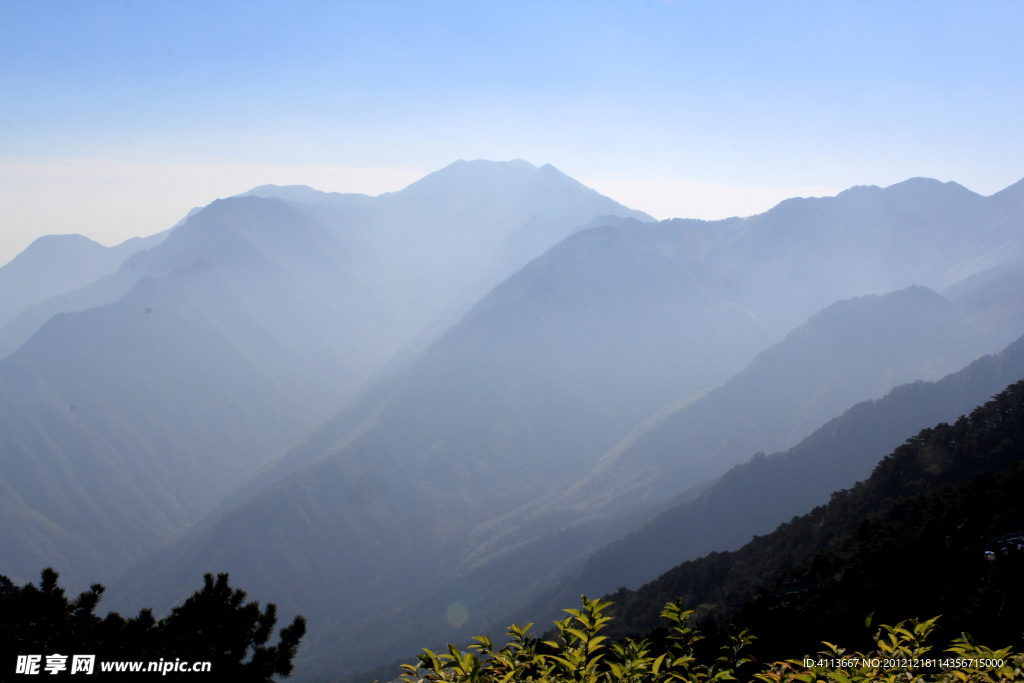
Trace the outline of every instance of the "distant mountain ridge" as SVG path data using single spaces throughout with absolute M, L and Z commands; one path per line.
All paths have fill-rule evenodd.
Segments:
M 112 272 L 130 255 L 160 243 L 170 231 L 164 231 L 146 238 L 134 237 L 112 247 L 106 247 L 80 235 L 75 234 L 43 236 L 37 239 L 11 261 L 0 267 L 0 329 L 24 309 L 52 297 L 72 292 Z
M 375 196 L 319 192 L 304 186 L 261 186 L 246 193 L 283 199 L 305 206 L 349 241 L 364 255 L 359 271 L 386 300 L 401 302 L 400 315 L 415 333 L 432 328 L 414 347 L 418 351 L 454 323 L 494 286 L 596 216 L 611 215 L 651 222 L 655 220 L 645 213 L 624 206 L 586 187 L 549 164 L 538 167 L 521 159 L 504 162 L 459 160 L 397 191 Z
M 1017 259 L 979 272 L 960 281 L 943 291 L 943 295 L 967 312 L 973 324 L 995 340 L 1009 342 L 1024 326 L 1024 259 Z
M 279 200 L 247 199 L 219 201 L 195 215 L 157 247 L 138 253 L 107 281 L 128 291 L 114 303 L 52 318 L 25 345 L 0 362 L 0 392 L 6 408 L 0 412 L 0 475 L 5 493 L 2 537 L 20 550 L 4 555 L 4 574 L 30 578 L 40 563 L 54 564 L 71 584 L 117 574 L 126 564 L 172 540 L 202 516 L 262 462 L 340 407 L 386 351 L 381 344 L 393 324 L 337 263 L 339 247 L 324 227 Z
M 72 590 L 88 581 L 107 580 L 130 562 L 172 540 L 207 512 L 269 457 L 336 411 L 415 331 L 400 313 L 410 308 L 404 297 L 413 293 L 433 295 L 435 310 L 445 306 L 442 292 L 424 287 L 395 291 L 383 286 L 402 264 L 377 272 L 387 240 L 380 225 L 338 224 L 305 207 L 277 199 L 246 196 L 216 202 L 188 216 L 156 247 L 131 252 L 118 268 L 86 286 L 30 308 L 0 332 L 0 394 L 5 402 L 0 450 L 4 516 L 0 536 L 19 549 L 5 556 L 2 572 L 23 581 L 32 578 L 40 565 L 55 564 Z M 500 178 L 504 165 L 484 162 L 454 180 L 444 173 L 430 180 L 437 190 L 448 187 L 445 211 L 458 216 L 468 207 L 489 218 L 492 230 L 514 234 L 524 226 L 503 219 L 485 195 L 467 195 L 458 183 L 486 182 L 497 196 L 519 181 L 547 203 L 540 207 L 521 200 L 520 210 L 532 215 L 547 207 L 552 241 L 576 228 L 575 210 L 584 222 L 612 210 L 642 216 L 550 172 L 515 166 L 511 178 Z M 426 202 L 406 217 L 444 223 Z M 561 183 L 556 191 L 543 189 L 552 180 Z
M 1022 200 L 1024 181 L 986 198 L 955 184 L 917 177 L 885 188 L 856 186 L 833 197 L 788 199 L 759 216 L 711 221 L 673 220 L 687 231 L 688 248 L 732 287 L 732 297 L 754 311 L 771 310 L 780 336 L 817 311 L 838 300 L 873 293 L 882 293 L 919 285 L 940 290 L 974 273 L 1024 256 Z M 790 292 L 787 302 L 777 302 L 778 290 Z
M 624 207 L 575 181 L 549 165 L 538 168 L 524 161 L 498 162 L 482 161 L 458 161 L 398 191 L 375 197 L 354 194 L 324 193 L 305 186 L 261 186 L 240 195 L 287 200 L 328 228 L 347 251 L 346 269 L 401 321 L 404 329 L 395 335 L 398 346 L 411 343 L 410 354 L 421 349 L 453 323 L 494 285 L 595 216 L 612 214 L 653 221 L 647 214 Z M 0 321 L 0 359 L 20 346 L 54 314 L 85 309 L 114 302 L 136 281 L 123 272 L 120 277 L 96 282 L 90 279 L 24 311 L 25 305 L 11 313 L 16 319 Z

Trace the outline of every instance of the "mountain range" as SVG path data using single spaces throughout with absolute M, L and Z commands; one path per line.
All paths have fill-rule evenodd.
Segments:
M 171 605 L 201 566 L 220 566 L 312 620 L 321 639 L 311 641 L 309 658 L 328 670 L 357 668 L 405 652 L 437 626 L 420 609 L 431 594 L 439 618 L 452 602 L 469 603 L 473 617 L 457 633 L 495 618 L 579 566 L 591 551 L 644 523 L 685 490 L 717 476 L 757 451 L 787 448 L 858 401 L 881 396 L 893 386 L 915 379 L 937 379 L 993 349 L 995 340 L 966 319 L 963 309 L 922 287 L 836 303 L 792 331 L 783 341 L 754 358 L 755 350 L 771 341 L 767 312 L 729 298 L 730 288 L 706 267 L 711 258 L 692 248 L 695 221 L 642 224 L 624 219 L 578 231 L 499 285 L 404 369 L 369 385 L 353 403 L 239 489 L 189 537 L 132 570 L 112 590 L 116 606 L 137 607 L 143 597 Z M 385 614 L 410 628 L 387 643 L 362 615 Z M 519 568 L 520 581 L 494 582 L 495 590 L 481 588 L 510 566 Z M 556 538 L 561 554 L 543 552 Z M 791 282 L 775 294 L 788 301 Z M 692 453 L 681 459 L 681 443 Z
M 50 250 L 45 239 L 0 271 L 29 294 L 6 299 L 8 320 L 0 328 L 0 572 L 24 581 L 52 563 L 72 590 L 98 579 L 110 584 L 108 606 L 124 611 L 180 603 L 203 571 L 227 571 L 253 595 L 310 618 L 310 635 L 297 662 L 303 675 L 351 672 L 408 654 L 434 637 L 460 638 L 516 612 L 543 613 L 566 591 L 635 584 L 695 554 L 730 548 L 865 474 L 876 459 L 929 421 L 972 408 L 990 390 L 974 364 L 970 380 L 941 379 L 1023 334 L 1024 181 L 986 198 L 955 184 L 917 178 L 887 188 L 855 187 L 834 197 L 787 200 L 764 214 L 720 221 L 654 220 L 594 192 L 550 166 L 475 161 L 455 163 L 398 192 L 372 197 L 266 185 L 195 211 L 173 230 L 110 256 L 71 237 Z M 815 486 L 768 511 L 739 488 L 777 467 L 820 468 Z M 63 248 L 88 266 L 41 286 Z M 878 405 L 895 411 L 892 424 L 867 438 Z M 851 434 L 831 452 L 821 443 L 829 424 Z M 706 535 L 681 540 L 672 533 L 696 518 Z M 720 516 L 737 495 L 751 502 L 736 519 Z M 452 621 L 447 611 L 456 602 L 469 614 Z M 860 449 L 856 463 L 837 464 L 850 449 Z M 781 452 L 739 466 L 757 452 Z
M 246 196 L 217 201 L 188 217 L 167 235 L 148 238 L 152 248 L 132 251 L 116 270 L 79 289 L 32 305 L 0 330 L 0 345 L 10 342 L 7 356 L 0 361 L 0 393 L 7 404 L 2 445 L 6 539 L 17 540 L 17 552 L 5 553 L 1 571 L 19 579 L 34 576 L 40 563 L 54 564 L 71 588 L 119 574 L 127 564 L 164 545 L 198 521 L 269 458 L 334 413 L 411 338 L 402 295 L 384 301 L 363 267 L 375 259 L 355 230 L 344 231 L 305 206 L 272 197 Z M 492 190 L 521 185 L 519 211 L 548 217 L 538 225 L 555 232 L 563 208 L 570 216 L 560 229 L 567 235 L 577 223 L 610 211 L 639 216 L 556 172 L 516 163 L 475 165 L 469 174 L 458 164 L 422 181 L 450 199 L 419 215 L 437 222 L 436 213 L 491 217 L 490 226 L 499 235 L 523 232 L 522 216 L 498 213 L 483 194 L 490 173 Z M 545 174 L 559 185 L 565 206 L 549 206 Z M 4 267 L 14 274 L 30 272 L 31 252 Z M 392 237 L 377 235 L 378 247 Z

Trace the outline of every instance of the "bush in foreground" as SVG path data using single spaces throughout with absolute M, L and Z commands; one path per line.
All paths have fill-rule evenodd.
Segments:
M 661 615 L 671 622 L 668 650 L 655 656 L 649 641 L 629 638 L 613 643 L 599 633 L 610 619 L 602 613 L 612 602 L 584 598 L 582 610 L 565 610 L 571 616 L 555 623 L 557 636 L 543 641 L 527 634 L 532 625 L 513 625 L 508 632 L 509 644 L 497 650 L 488 636 L 477 637 L 467 653 L 450 644 L 446 655 L 426 650 L 419 658 L 419 666 L 403 665 L 402 679 L 407 683 L 426 681 L 434 683 L 510 683 L 526 681 L 545 683 L 702 683 L 739 679 L 770 683 L 997 683 L 1024 680 L 1024 655 L 1013 653 L 1010 648 L 995 650 L 975 644 L 967 633 L 952 642 L 945 652 L 935 652 L 926 642 L 939 617 L 925 621 L 907 620 L 894 626 L 880 625 L 875 636 L 876 650 L 866 653 L 850 653 L 826 641 L 825 650 L 813 656 L 761 665 L 742 652 L 756 638 L 746 630 L 735 634 L 713 662 L 698 662 L 693 647 L 703 637 L 686 623 L 693 611 L 684 611 L 678 603 L 668 603 Z

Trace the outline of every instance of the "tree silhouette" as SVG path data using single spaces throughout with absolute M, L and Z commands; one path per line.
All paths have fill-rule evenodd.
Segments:
M 149 609 L 142 609 L 137 616 L 126 619 L 114 611 L 101 618 L 94 613 L 105 589 L 98 583 L 71 601 L 58 585 L 59 574 L 51 568 L 42 570 L 39 584 L 15 585 L 6 575 L 0 577 L 0 667 L 13 671 L 18 655 L 87 654 L 96 655 L 96 661 L 190 662 L 211 662 L 210 672 L 219 680 L 265 682 L 275 675 L 286 677 L 294 670 L 292 662 L 307 628 L 303 616 L 296 616 L 290 625 L 280 629 L 277 645 L 268 645 L 277 621 L 276 606 L 271 602 L 262 610 L 258 602 L 246 602 L 246 592 L 230 586 L 228 574 L 204 574 L 204 585 L 183 603 L 173 608 L 167 617 L 157 621 Z M 94 674 L 106 680 L 133 680 L 132 673 L 103 673 L 97 663 Z M 177 674 L 171 670 L 162 679 L 195 678 L 195 674 Z
M 292 660 L 306 629 L 305 619 L 298 615 L 291 625 L 281 629 L 278 645 L 267 646 L 277 620 L 275 604 L 270 603 L 262 611 L 258 602 L 245 602 L 246 592 L 229 587 L 227 573 L 218 574 L 216 580 L 208 572 L 204 577 L 204 586 L 181 605 L 172 609 L 171 614 L 159 623 L 165 658 L 178 657 L 212 662 L 212 670 L 240 681 L 263 681 L 275 674 L 287 677 L 293 670 Z

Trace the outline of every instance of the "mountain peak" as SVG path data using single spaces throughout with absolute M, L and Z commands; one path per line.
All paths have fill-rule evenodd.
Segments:
M 33 251 L 47 248 L 66 248 L 73 245 L 80 248 L 101 247 L 104 246 L 80 234 L 53 234 L 41 236 L 37 238 L 22 252 L 18 256 L 30 255 Z
M 917 196 L 923 199 L 939 196 L 959 196 L 982 198 L 978 194 L 953 181 L 943 182 L 936 179 L 923 177 L 915 177 L 889 186 L 884 189 L 885 194 L 896 194 Z
M 535 165 L 525 160 L 517 158 L 507 161 L 497 161 L 485 159 L 477 159 L 473 160 L 459 159 L 444 167 L 434 173 L 442 173 L 450 169 L 467 166 L 482 167 L 486 166 L 491 167 L 500 167 L 504 166 L 526 170 L 537 170 Z
M 884 189 L 890 189 L 899 187 L 906 188 L 935 188 L 943 185 L 942 181 L 930 177 L 917 176 L 888 186 Z
M 321 191 L 306 185 L 294 185 L 280 186 L 273 184 L 266 184 L 254 188 L 234 197 L 248 197 L 275 198 L 302 204 L 313 205 L 330 202 L 333 198 L 349 196 L 357 196 L 361 197 L 365 195 Z

